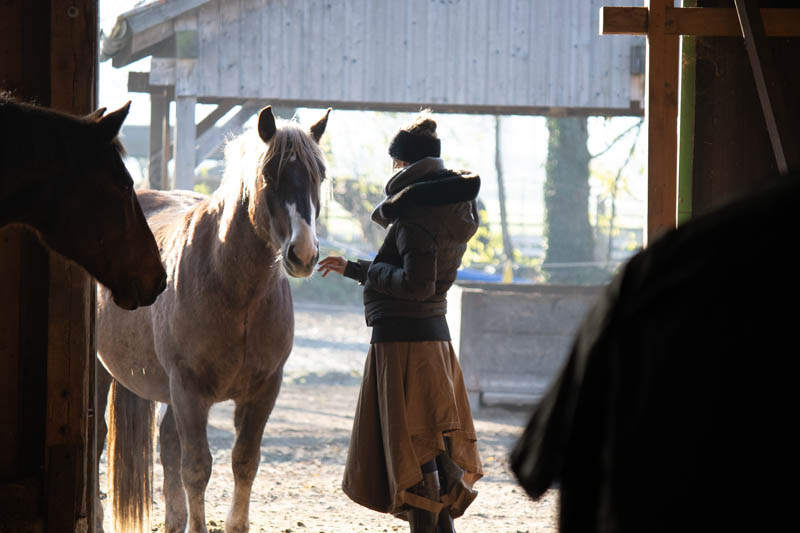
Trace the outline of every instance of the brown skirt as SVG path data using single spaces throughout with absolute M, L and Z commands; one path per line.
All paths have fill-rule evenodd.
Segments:
M 447 341 L 426 342 L 392 342 L 372 344 L 368 354 L 355 416 L 342 487 L 345 493 L 357 503 L 377 511 L 391 513 L 403 517 L 409 505 L 436 512 L 448 506 L 453 517 L 459 517 L 476 496 L 471 487 L 483 474 L 477 446 L 477 440 L 461 369 L 451 343 Z M 429 500 L 407 490 L 422 480 L 420 466 L 446 452 L 451 460 L 451 479 L 445 480 L 441 502 Z

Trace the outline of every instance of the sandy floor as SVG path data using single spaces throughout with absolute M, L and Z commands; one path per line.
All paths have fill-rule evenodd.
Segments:
M 371 511 L 350 501 L 340 489 L 361 370 L 369 336 L 359 309 L 298 305 L 295 348 L 286 367 L 284 384 L 263 436 L 261 466 L 253 488 L 250 519 L 252 532 L 306 532 L 407 531 L 407 524 L 390 516 Z M 507 465 L 508 450 L 521 432 L 527 417 L 527 412 L 493 407 L 482 409 L 474 415 L 485 475 L 476 485 L 479 495 L 464 517 L 455 522 L 459 533 L 555 532 L 556 495 L 551 492 L 538 502 L 531 501 L 513 479 Z M 222 532 L 232 492 L 233 482 L 230 465 L 233 440 L 232 402 L 225 402 L 212 408 L 208 431 L 214 464 L 211 478 L 206 494 L 207 520 L 210 533 Z M 155 504 L 153 512 L 153 532 L 163 532 L 164 505 L 161 496 L 161 466 L 155 466 Z M 113 530 L 107 519 L 104 530 Z M 105 480 L 101 478 L 101 489 L 105 487 Z

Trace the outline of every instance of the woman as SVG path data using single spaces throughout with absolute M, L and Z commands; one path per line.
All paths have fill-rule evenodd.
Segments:
M 407 519 L 413 533 L 454 531 L 452 519 L 462 515 L 477 494 L 471 487 L 482 475 L 476 437 L 460 366 L 454 351 L 446 319 L 446 293 L 454 281 L 468 242 L 479 225 L 475 199 L 480 188 L 480 177 L 470 172 L 445 169 L 441 156 L 435 121 L 424 113 L 409 127 L 399 131 L 388 148 L 397 171 L 384 187 L 388 197 L 375 208 L 371 219 L 390 230 L 373 262 L 330 256 L 319 262 L 323 278 L 332 271 L 363 283 L 366 322 L 372 329 L 371 345 L 366 362 L 343 482 L 343 491 L 354 501 L 369 508 Z

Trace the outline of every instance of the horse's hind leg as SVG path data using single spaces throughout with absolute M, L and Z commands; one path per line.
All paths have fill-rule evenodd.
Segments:
M 166 508 L 165 527 L 166 533 L 180 533 L 184 531 L 187 523 L 187 513 L 186 502 L 183 484 L 181 478 L 181 446 L 172 406 L 168 406 L 164 417 L 160 425 L 159 438 L 161 460 L 164 472 L 164 478 L 163 491 Z
M 261 442 L 265 425 L 275 403 L 280 388 L 282 377 L 282 370 L 278 370 L 269 380 L 257 396 L 236 402 L 234 421 L 236 434 L 232 457 L 232 466 L 235 483 L 233 502 L 225 524 L 225 533 L 246 533 L 249 529 L 249 507 L 252 485 L 259 466 Z
M 186 376 L 182 376 L 182 370 L 176 370 L 170 374 L 170 391 L 171 405 L 180 439 L 181 465 L 181 477 L 186 495 L 188 507 L 188 527 L 186 533 L 206 533 L 204 495 L 211 473 L 212 460 L 207 437 L 207 426 L 209 409 L 211 404 L 197 389 L 196 382 L 190 371 L 186 371 Z
M 96 492 L 95 508 L 96 522 L 95 528 L 97 533 L 102 533 L 103 529 L 104 513 L 102 504 L 100 500 L 99 479 L 99 465 L 107 434 L 107 425 L 105 419 L 105 415 L 108 399 L 109 390 L 113 379 L 99 360 L 95 359 L 95 401 L 96 405 L 95 412 L 96 450 L 98 466 L 95 472 L 95 480 L 94 484 Z

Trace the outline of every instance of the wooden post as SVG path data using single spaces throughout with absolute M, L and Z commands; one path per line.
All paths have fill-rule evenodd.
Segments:
M 161 190 L 167 190 L 170 188 L 169 171 L 168 163 L 173 154 L 171 135 L 170 113 L 169 111 L 170 101 L 166 100 L 165 114 L 161 123 L 161 131 L 162 145 L 160 153 L 161 157 L 160 162 L 161 170 L 160 174 L 161 178 Z
M 678 35 L 665 35 L 666 9 L 673 6 L 672 0 L 648 0 L 645 6 L 649 8 L 648 20 L 646 74 L 646 101 L 645 110 L 648 144 L 648 198 L 647 235 L 648 241 L 676 225 L 677 193 L 677 128 L 678 106 L 679 43 Z
M 48 474 L 46 482 L 47 532 L 94 530 L 94 493 L 92 489 L 94 446 L 94 429 L 89 418 L 91 391 L 94 385 L 90 381 L 95 352 L 94 335 L 94 306 L 95 282 L 82 268 L 54 254 L 50 257 L 50 281 L 48 315 L 48 335 L 46 449 L 45 463 Z M 51 79 L 51 107 L 78 115 L 92 112 L 96 107 L 98 0 L 51 0 L 50 37 Z
M 728 8 L 673 8 L 673 0 L 646 0 L 644 8 L 628 7 L 602 7 L 600 17 L 601 33 L 605 35 L 622 34 L 647 34 L 647 94 L 646 113 L 648 136 L 648 240 L 675 226 L 677 205 L 677 135 L 679 51 L 678 35 L 731 36 L 742 36 L 742 27 L 738 25 L 736 9 Z M 760 14 L 765 26 L 762 35 L 783 36 L 800 36 L 800 9 L 761 9 Z M 765 45 L 755 45 L 750 55 L 755 55 L 756 48 L 766 55 Z M 778 102 L 778 97 L 768 100 Z M 772 130 L 780 129 L 772 124 Z M 756 11 L 754 6 L 749 11 Z
M 164 123 L 169 121 L 168 115 L 169 109 L 169 101 L 163 91 L 160 93 L 150 93 L 150 99 L 151 107 L 149 133 L 148 158 L 148 180 L 151 189 L 165 189 L 162 185 L 162 152 L 164 132 Z
M 175 189 L 181 189 L 192 190 L 194 183 L 195 153 L 196 136 L 195 115 L 196 97 L 190 96 L 176 96 L 176 103 L 175 180 Z
M 195 108 L 197 101 L 197 81 L 196 66 L 198 50 L 197 19 L 193 14 L 176 19 L 175 24 L 176 43 L 175 78 L 176 109 L 175 172 L 175 188 L 192 190 L 194 185 L 195 153 L 197 137 L 195 117 Z

